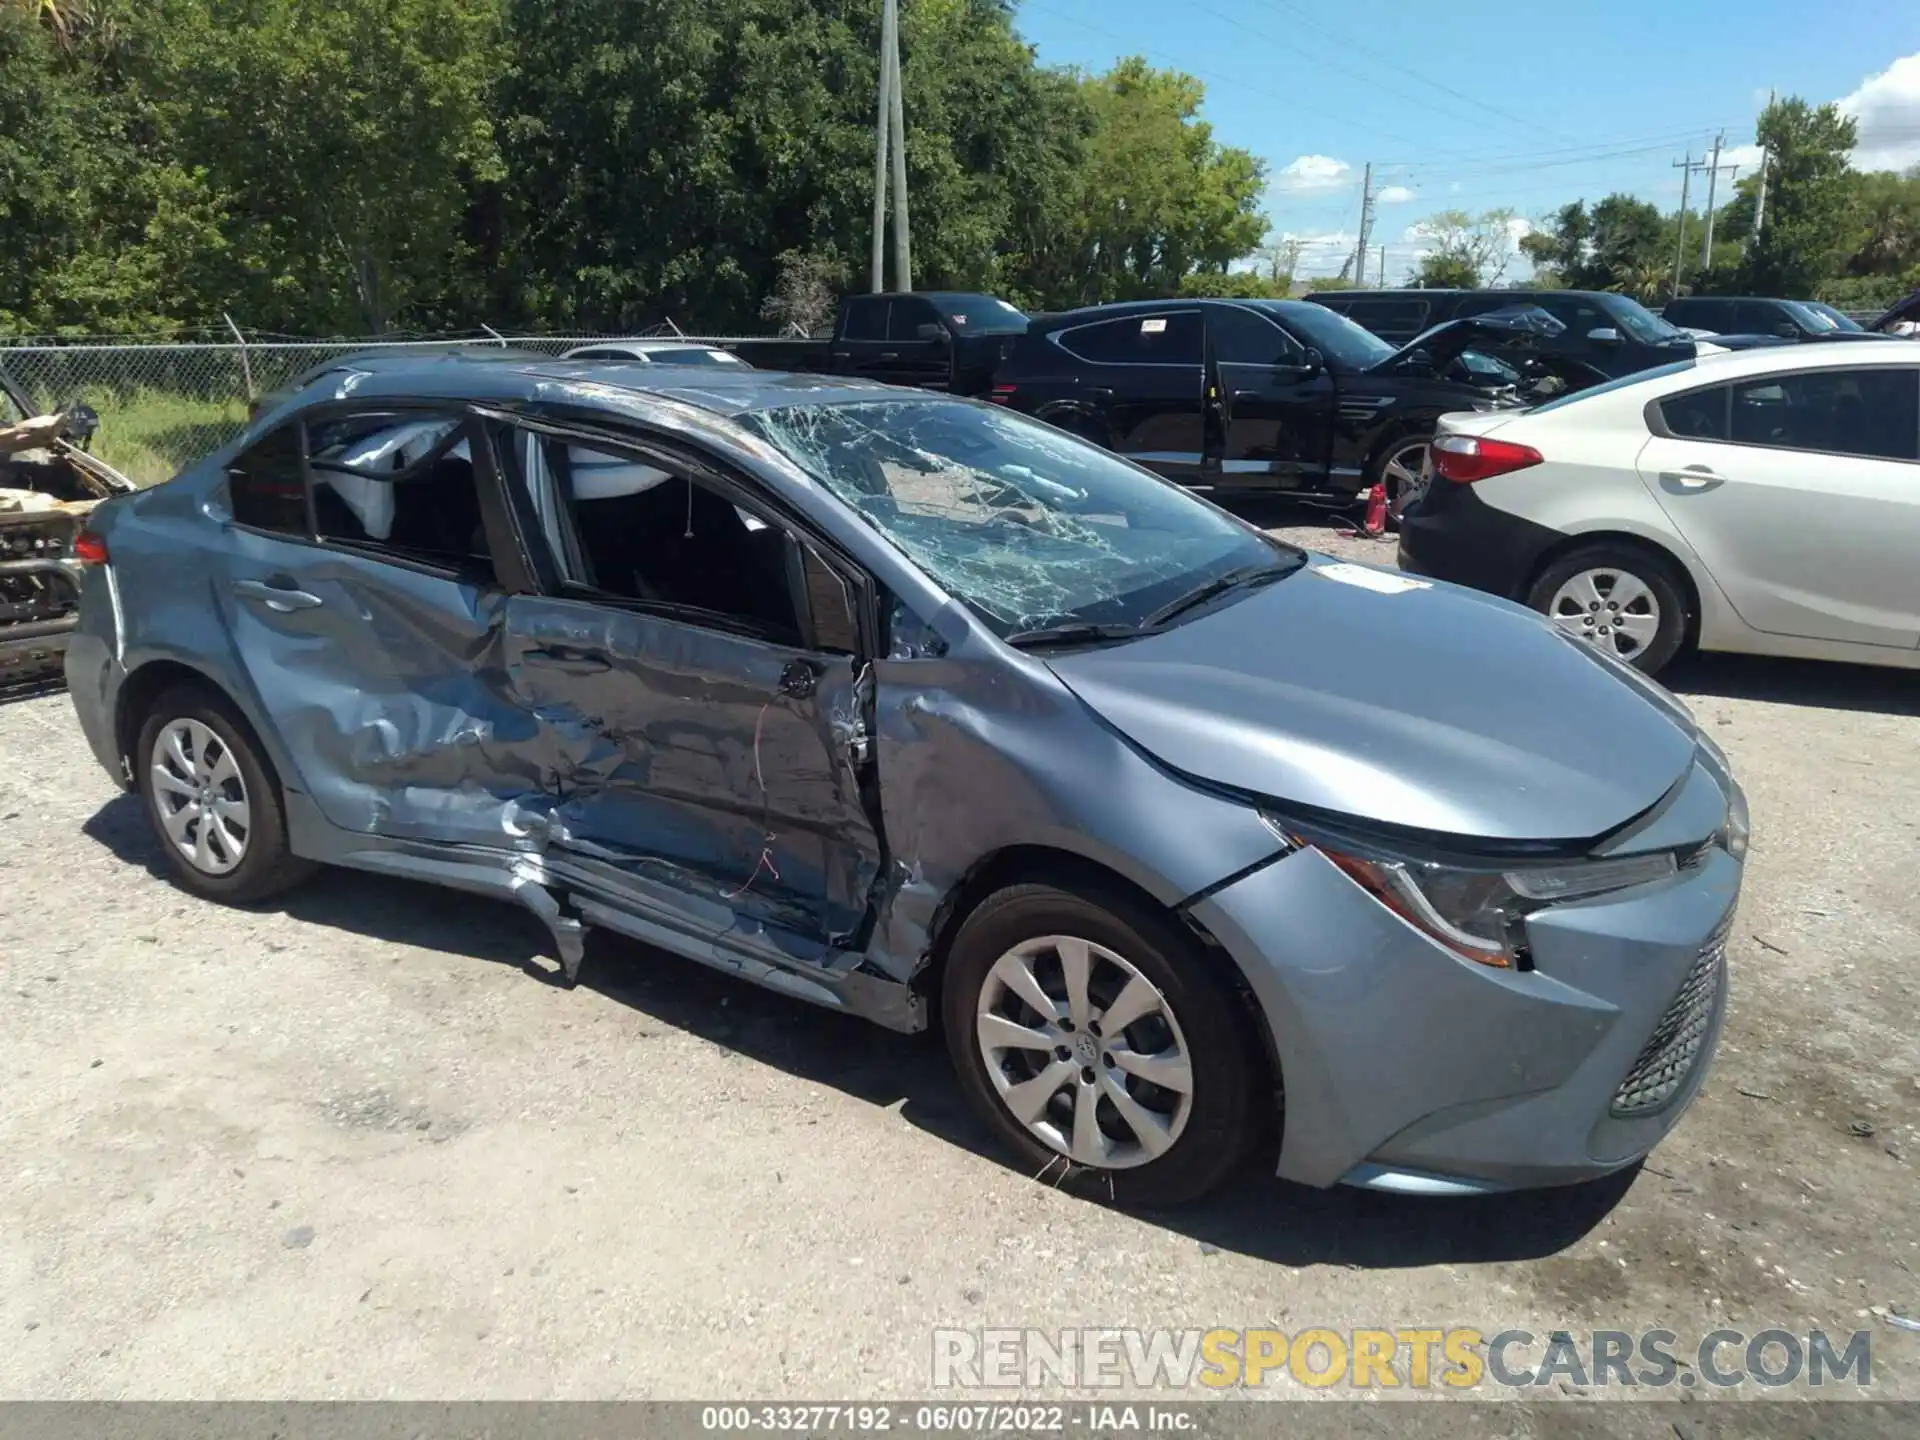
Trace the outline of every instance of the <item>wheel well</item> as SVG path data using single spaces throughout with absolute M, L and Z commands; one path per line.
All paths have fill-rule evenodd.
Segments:
M 1368 456 L 1364 473 L 1368 484 L 1372 483 L 1375 468 L 1383 465 L 1388 452 L 1411 439 L 1424 435 L 1430 439 L 1438 425 L 1438 415 L 1422 417 L 1408 417 L 1393 424 L 1378 438 Z
M 1543 551 L 1525 578 L 1516 597 L 1522 604 L 1527 602 L 1533 588 L 1548 569 L 1561 558 L 1579 549 L 1602 544 L 1611 544 L 1638 551 L 1660 561 L 1675 577 L 1681 588 L 1686 607 L 1683 649 L 1697 645 L 1701 604 L 1699 591 L 1689 570 L 1670 550 L 1656 542 L 1628 532 L 1599 531 L 1567 536 Z
M 928 1012 L 937 1017 L 941 1011 L 939 996 L 950 944 L 969 914 L 993 894 L 1014 884 L 1046 884 L 1077 892 L 1092 890 L 1119 891 L 1141 905 L 1160 911 L 1193 936 L 1204 959 L 1239 998 L 1258 1035 L 1275 1095 L 1282 1093 L 1282 1067 L 1274 1038 L 1250 985 L 1227 950 L 1190 914 L 1174 911 L 1135 882 L 1110 867 L 1078 854 L 1046 846 L 1024 845 L 1005 848 L 979 860 L 951 890 L 936 909 L 930 932 L 929 962 L 913 982 L 928 1002 Z

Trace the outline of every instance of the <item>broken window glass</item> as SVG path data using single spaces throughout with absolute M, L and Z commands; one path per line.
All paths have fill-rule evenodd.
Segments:
M 329 418 L 309 426 L 308 443 L 316 533 L 323 539 L 460 572 L 486 583 L 495 578 L 483 523 L 470 448 L 458 416 L 375 413 Z
M 1111 453 L 1007 411 L 950 400 L 929 398 L 793 407 L 745 415 L 741 420 L 849 506 L 946 591 L 965 602 L 1001 635 L 1070 622 L 1137 624 L 1163 604 L 1218 575 L 1298 554 Z
M 799 565 L 796 541 L 782 530 L 685 473 L 627 455 L 521 431 L 515 448 L 523 483 L 566 581 L 607 597 L 661 606 L 697 623 L 711 619 L 746 628 L 777 643 L 799 646 L 801 638 L 790 567 Z

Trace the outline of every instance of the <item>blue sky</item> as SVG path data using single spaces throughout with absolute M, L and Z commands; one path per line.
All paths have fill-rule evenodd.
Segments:
M 1131 53 L 1196 75 L 1207 84 L 1206 116 L 1223 142 L 1247 147 L 1269 163 L 1267 209 L 1277 233 L 1307 241 L 1307 273 L 1332 273 L 1353 244 L 1363 163 L 1371 161 L 1383 197 L 1373 238 L 1388 243 L 1388 282 L 1399 280 L 1420 248 L 1416 223 L 1436 210 L 1509 208 L 1538 219 L 1566 201 L 1625 189 L 1672 208 L 1679 199 L 1678 161 L 1691 145 L 1697 158 L 1723 129 L 1729 151 L 1722 163 L 1755 161 L 1752 124 L 1770 88 L 1816 101 L 1846 100 L 1861 119 L 1861 164 L 1901 167 L 1920 162 L 1920 0 L 1745 0 L 1738 4 L 1683 0 L 1617 0 L 1521 5 L 1471 0 L 1020 0 L 1018 25 L 1044 61 L 1098 70 Z

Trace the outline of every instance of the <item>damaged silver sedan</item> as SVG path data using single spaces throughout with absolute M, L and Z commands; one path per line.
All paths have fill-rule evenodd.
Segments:
M 181 884 L 211 900 L 257 902 L 325 863 L 418 878 L 518 901 L 545 921 L 570 981 L 588 931 L 603 928 L 904 1032 L 942 1025 L 965 1093 L 1029 1172 L 1140 1204 L 1205 1193 L 1275 1137 L 1281 1176 L 1445 1194 L 1578 1181 L 1633 1163 L 1673 1125 L 1700 1085 L 1725 1013 L 1725 942 L 1748 842 L 1745 803 L 1723 757 L 1667 694 L 1520 608 L 1472 592 L 1301 553 L 1102 449 L 985 403 L 820 378 L 481 356 L 326 376 L 175 481 L 96 510 L 67 679 L 95 754 L 142 801 Z

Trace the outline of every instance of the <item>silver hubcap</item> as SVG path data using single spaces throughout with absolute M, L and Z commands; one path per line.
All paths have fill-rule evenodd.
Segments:
M 245 784 L 234 756 L 217 734 L 198 720 L 178 719 L 161 728 L 151 758 L 151 788 L 158 821 L 170 842 L 198 870 L 218 876 L 233 871 L 243 860 L 251 830 L 250 806 Z
M 1118 1170 L 1145 1164 L 1164 1154 L 1182 1134 L 1191 1112 L 1193 1081 L 1186 1041 L 1165 997 L 1138 969 L 1113 950 L 1074 936 L 1045 936 L 1028 941 L 1002 955 L 990 970 L 977 1003 L 977 1042 L 996 1091 L 1015 1119 L 1046 1146 L 1084 1166 Z
M 1658 601 L 1649 586 L 1635 575 L 1619 569 L 1593 569 L 1573 575 L 1555 592 L 1547 613 L 1565 632 L 1611 651 L 1623 659 L 1635 659 L 1652 644 L 1660 628 L 1661 616 Z
M 1383 473 L 1387 486 L 1388 511 L 1397 519 L 1424 494 L 1429 485 L 1431 470 L 1428 442 L 1424 440 L 1395 450 L 1388 458 Z

